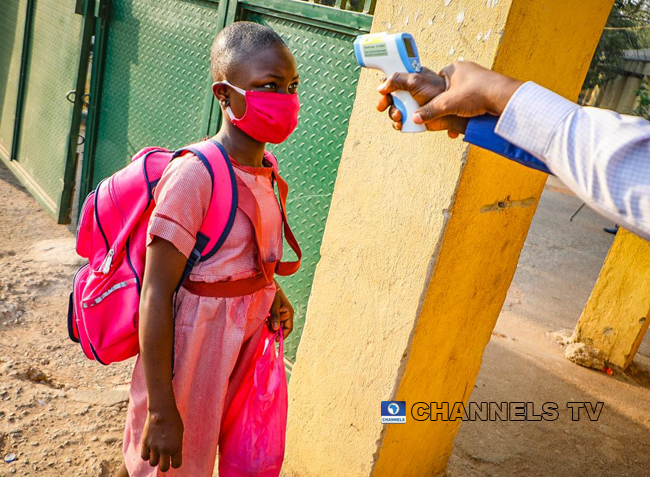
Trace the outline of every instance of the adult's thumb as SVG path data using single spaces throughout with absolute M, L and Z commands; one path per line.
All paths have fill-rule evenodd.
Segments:
M 443 92 L 421 107 L 413 114 L 413 122 L 420 124 L 427 123 L 444 116 L 456 114 L 452 99 L 452 98 L 449 92 Z

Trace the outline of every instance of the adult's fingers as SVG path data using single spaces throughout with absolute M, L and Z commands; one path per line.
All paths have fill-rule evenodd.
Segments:
M 402 116 L 401 111 L 393 106 L 389 109 L 389 115 L 391 119 L 395 122 L 401 122 L 402 118 Z
M 388 107 L 392 105 L 392 96 L 390 95 L 381 95 L 377 105 L 376 107 L 378 111 L 382 112 L 385 111 Z
M 378 90 L 381 94 L 386 95 L 395 91 L 401 90 L 410 91 L 415 85 L 413 75 L 417 75 L 417 73 L 406 73 L 398 72 L 392 74 L 389 78 L 378 87 Z
M 426 123 L 427 129 L 430 131 L 438 131 L 445 130 L 449 132 L 450 136 L 454 138 L 458 136 L 458 134 L 464 134 L 468 123 L 468 118 L 461 117 L 453 115 L 449 115 L 438 118 Z
M 182 452 L 179 451 L 179 452 L 171 456 L 171 466 L 176 469 L 181 467 L 182 463 Z
M 170 457 L 169 455 L 165 453 L 161 453 L 160 458 L 159 464 L 159 468 L 161 472 L 165 472 L 169 470 L 170 466 Z

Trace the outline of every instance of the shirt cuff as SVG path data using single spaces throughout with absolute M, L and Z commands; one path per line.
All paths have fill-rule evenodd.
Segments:
M 495 131 L 499 136 L 538 157 L 543 158 L 545 154 L 555 131 L 561 122 L 573 111 L 581 107 L 576 104 L 551 91 L 532 82 L 527 82 L 516 91 L 508 103 L 496 126 Z
M 197 240 L 180 225 L 171 219 L 163 215 L 155 214 L 151 218 L 148 230 L 148 235 L 147 246 L 151 241 L 153 236 L 157 236 L 171 243 L 184 255 L 189 258 Z

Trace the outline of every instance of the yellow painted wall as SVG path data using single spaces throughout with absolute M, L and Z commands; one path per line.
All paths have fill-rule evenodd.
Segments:
M 380 401 L 395 398 L 409 401 L 466 400 L 473 387 L 483 351 L 501 307 L 546 176 L 439 134 L 402 135 L 391 129 L 387 118 L 374 110 L 381 73 L 365 70 L 361 75 L 315 277 L 304 330 L 289 390 L 289 419 L 285 473 L 297 476 L 421 476 L 444 468 L 458 426 L 429 423 L 383 426 L 380 422 Z M 496 2 L 465 0 L 407 0 L 378 2 L 372 31 L 409 31 L 415 35 L 423 63 L 438 69 L 460 56 L 523 78 L 536 80 L 572 98 L 576 98 L 612 0 L 503 0 Z M 491 212 L 480 212 L 483 206 L 504 203 Z
M 576 328 L 576 337 L 578 341 L 590 344 L 600 349 L 611 363 L 624 368 L 630 364 L 647 330 L 650 316 L 650 243 L 623 229 L 620 229 L 605 261 L 593 290 Z
M 408 363 L 397 393 L 397 399 L 413 402 L 423 401 L 452 402 L 468 400 L 480 367 L 483 350 L 489 339 L 511 281 L 536 206 L 509 208 L 498 212 L 480 213 L 480 206 L 510 199 L 518 201 L 540 197 L 546 176 L 528 171 L 515 165 L 505 166 L 490 153 L 471 147 L 459 187 L 434 274 L 428 289 L 414 336 Z M 514 0 L 511 7 L 503 38 L 493 68 L 497 71 L 525 80 L 533 80 L 571 99 L 577 98 L 611 4 L 600 0 Z M 374 474 L 378 476 L 423 475 L 432 469 L 442 471 L 452 450 L 452 441 L 461 422 L 420 423 L 412 420 L 404 426 L 388 426 Z M 423 442 L 435 443 L 427 453 L 412 455 L 414 461 L 404 473 L 403 450 L 410 443 Z

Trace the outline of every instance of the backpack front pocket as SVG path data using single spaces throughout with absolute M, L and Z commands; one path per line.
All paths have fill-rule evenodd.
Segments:
M 136 279 L 133 275 L 119 274 L 114 274 L 111 280 L 102 286 L 95 295 L 81 302 L 83 318 L 89 342 L 96 359 L 101 362 L 108 363 L 125 359 L 136 354 L 138 350 L 138 325 L 137 321 L 139 304 L 139 293 Z

